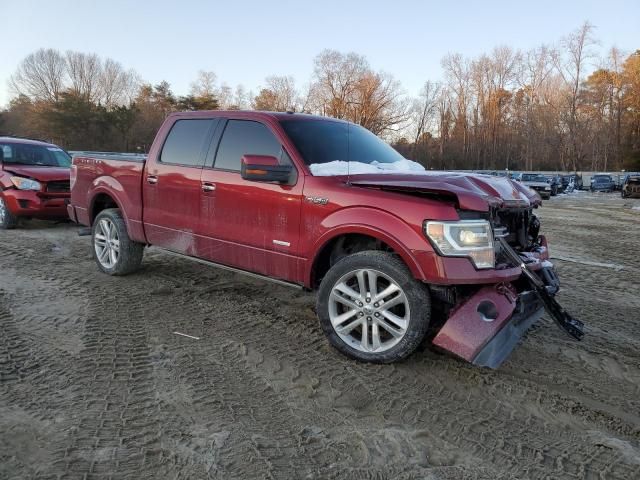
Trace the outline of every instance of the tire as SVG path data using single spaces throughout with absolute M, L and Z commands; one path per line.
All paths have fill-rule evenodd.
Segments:
M 320 324 L 331 345 L 348 357 L 365 362 L 385 364 L 401 360 L 412 354 L 424 339 L 429 325 L 431 310 L 430 296 L 427 286 L 414 279 L 407 266 L 394 254 L 378 251 L 364 251 L 346 256 L 332 266 L 321 282 L 317 299 L 317 312 Z M 390 289 L 392 282 L 398 290 L 381 298 L 382 302 L 376 302 L 376 296 L 359 295 L 361 292 L 382 294 Z M 377 330 L 378 336 L 377 346 L 374 340 Z M 376 288 L 372 290 L 370 284 L 375 282 Z M 364 324 L 367 332 L 363 340 Z M 389 307 L 383 305 L 395 302 Z M 340 333 L 336 327 L 342 327 Z M 360 281 L 365 286 L 362 290 Z
M 0 229 L 13 229 L 17 227 L 18 223 L 18 217 L 13 214 L 9 209 L 2 195 L 0 193 Z
M 112 208 L 101 211 L 94 220 L 92 228 L 92 254 L 100 270 L 107 274 L 117 276 L 127 275 L 139 269 L 144 254 L 144 244 L 132 241 L 129 237 L 125 222 L 119 209 Z

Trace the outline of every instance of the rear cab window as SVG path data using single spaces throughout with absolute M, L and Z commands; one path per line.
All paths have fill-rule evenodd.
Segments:
M 209 142 L 214 129 L 218 121 L 217 119 L 184 119 L 182 120 L 177 120 L 173 125 L 166 139 L 161 152 L 159 161 L 162 163 L 194 167 L 202 167 Z

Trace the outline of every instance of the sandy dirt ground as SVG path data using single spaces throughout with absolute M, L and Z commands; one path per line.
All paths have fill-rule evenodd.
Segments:
M 402 479 L 499 479 L 503 478 L 640 479 L 640 200 L 622 200 L 618 195 L 578 193 L 550 199 L 539 212 L 563 283 L 560 302 L 590 327 L 582 343 L 571 341 L 547 317 L 534 327 L 508 361 L 497 371 L 477 368 L 426 348 L 399 365 L 375 366 L 351 362 L 329 347 L 316 320 L 313 295 L 181 260 L 158 251 L 148 250 L 141 272 L 121 279 L 100 274 L 90 256 L 89 237 L 77 237 L 75 226 L 31 222 L 18 231 L 0 231 L 0 479 L 29 478 Z M 175 330 L 200 338 L 177 336 Z

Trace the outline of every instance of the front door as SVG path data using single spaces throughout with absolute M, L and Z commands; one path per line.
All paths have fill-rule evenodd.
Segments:
M 155 160 L 149 159 L 144 173 L 143 184 L 144 226 L 147 239 L 150 243 L 173 251 L 190 255 L 196 255 L 196 232 L 200 221 L 201 205 L 201 178 L 202 168 L 213 131 L 219 119 L 177 119 L 171 128 L 163 146 Z
M 281 142 L 268 126 L 256 121 L 231 119 L 227 121 L 216 152 L 210 154 L 211 168 L 204 167 L 202 175 L 203 197 L 203 213 L 201 219 L 202 235 L 207 238 L 203 256 L 215 262 L 289 281 L 300 282 L 302 278 L 300 257 L 299 230 L 302 195 L 302 177 L 298 178 L 296 169 L 287 185 L 242 180 L 240 173 L 240 162 L 243 155 L 250 154 L 275 156 L 282 162 L 292 162 Z

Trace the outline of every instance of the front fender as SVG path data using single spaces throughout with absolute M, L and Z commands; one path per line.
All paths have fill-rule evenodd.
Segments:
M 14 187 L 14 186 L 10 179 L 10 175 L 6 172 L 2 170 L 0 170 L 0 191 L 8 189 Z
M 307 286 L 312 285 L 313 268 L 321 252 L 327 244 L 339 236 L 350 234 L 361 234 L 370 236 L 384 242 L 400 256 L 415 277 L 421 279 L 426 278 L 422 268 L 412 251 L 432 251 L 432 247 L 421 232 L 422 225 L 414 227 L 389 212 L 367 207 L 352 207 L 338 210 L 329 215 L 321 222 L 319 235 L 309 251 L 308 258 L 314 258 L 307 265 L 304 276 Z

